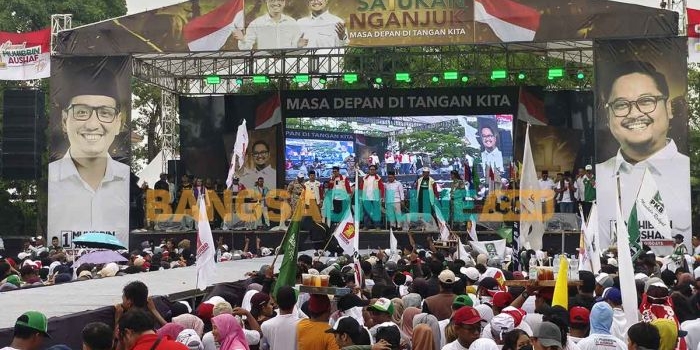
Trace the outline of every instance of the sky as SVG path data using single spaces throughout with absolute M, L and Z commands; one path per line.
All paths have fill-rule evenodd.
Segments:
M 183 0 L 127 0 L 128 15 L 129 14 L 137 13 L 153 9 L 178 3 L 183 2 Z M 630 3 L 653 7 L 659 7 L 660 0 L 619 0 L 619 2 Z M 666 2 L 670 2 L 670 0 L 666 0 Z

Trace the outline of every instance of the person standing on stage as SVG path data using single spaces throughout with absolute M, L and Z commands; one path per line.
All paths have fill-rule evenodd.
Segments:
M 332 168 L 332 174 L 331 178 L 328 182 L 327 187 L 329 189 L 332 202 L 332 217 L 331 222 L 339 222 L 342 218 L 343 211 L 349 204 L 351 196 L 353 192 L 348 179 L 340 174 L 340 169 L 337 165 Z
M 252 189 L 254 193 L 255 198 L 257 201 L 255 209 L 255 212 L 257 212 L 258 208 L 262 211 L 259 217 L 256 213 L 257 219 L 255 223 L 257 229 L 261 229 L 268 230 L 270 227 L 270 222 L 268 214 L 268 208 L 266 204 L 266 196 L 268 195 L 269 189 L 265 185 L 265 181 L 263 177 L 259 177 L 255 185 Z
M 386 215 L 389 226 L 398 231 L 402 229 L 401 221 L 403 220 L 402 209 L 402 204 L 404 200 L 404 191 L 402 183 L 396 179 L 395 173 L 393 170 L 388 173 L 388 181 L 384 184 L 385 192 Z
M 377 165 L 369 165 L 369 174 L 365 175 L 359 185 L 359 188 L 361 192 L 361 198 L 364 211 L 364 225 L 366 229 L 379 229 L 381 226 L 381 201 L 383 201 L 384 195 L 384 184 L 381 177 L 377 173 Z M 376 152 L 372 155 L 376 157 Z
M 418 213 L 428 213 L 432 214 L 432 208 L 439 196 L 438 186 L 434 179 L 430 175 L 430 168 L 424 167 L 422 170 L 422 176 L 417 179 L 416 184 L 418 207 Z
M 307 208 L 313 203 L 319 208 L 321 208 L 323 201 L 323 187 L 320 181 L 317 180 L 315 171 L 311 171 L 309 174 L 309 180 L 304 183 L 305 197 L 305 204 Z

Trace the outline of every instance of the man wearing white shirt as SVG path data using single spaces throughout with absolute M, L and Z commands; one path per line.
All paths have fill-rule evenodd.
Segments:
M 328 10 L 328 0 L 308 0 L 311 15 L 300 19 L 296 22 L 300 25 L 301 34 L 300 47 L 313 48 L 329 48 L 346 46 L 349 42 L 347 33 L 344 22 L 341 18 L 331 14 Z
M 492 167 L 494 171 L 503 172 L 504 168 L 503 163 L 503 157 L 501 151 L 497 148 L 498 142 L 498 130 L 490 125 L 485 125 L 481 127 L 480 136 L 483 147 L 483 151 L 481 153 L 481 159 L 484 176 L 488 175 L 486 171 L 487 167 Z
M 294 349 L 296 344 L 296 326 L 299 319 L 294 311 L 296 301 L 295 290 L 290 286 L 285 286 L 280 288 L 275 299 L 279 307 L 279 311 L 278 315 L 260 325 L 263 336 L 261 340 L 261 349 L 271 350 L 282 349 Z
M 240 177 L 240 182 L 247 188 L 252 189 L 256 184 L 259 178 L 263 178 L 264 182 L 272 188 L 277 188 L 276 183 L 276 170 L 271 167 L 270 160 L 270 148 L 266 141 L 259 140 L 252 144 L 252 148 L 253 167 L 246 167 Z
M 393 151 L 389 150 L 385 152 L 384 159 L 386 166 L 388 172 L 394 172 L 395 170 L 395 161 Z
M 649 63 L 633 61 L 615 66 L 601 83 L 609 128 L 613 136 L 621 144 L 617 154 L 606 161 L 597 165 L 597 200 L 599 211 L 600 246 L 608 246 L 613 239 L 611 235 L 611 228 L 615 218 L 615 202 L 618 197 L 617 186 L 619 182 L 622 217 L 627 218 L 636 199 L 645 170 L 649 170 L 656 183 L 659 193 L 672 227 L 672 234 L 682 234 L 687 245 L 690 241 L 691 230 L 690 199 L 690 174 L 689 157 L 678 152 L 675 142 L 667 137 L 673 115 L 668 83 L 665 76 L 659 72 Z M 664 251 L 655 246 L 655 252 L 669 254 L 671 249 Z M 639 221 L 646 227 L 646 218 L 640 216 Z
M 261 16 L 252 21 L 244 33 L 239 29 L 234 30 L 233 34 L 235 39 L 238 40 L 238 47 L 242 50 L 249 50 L 254 49 L 261 50 L 280 49 L 301 47 L 302 43 L 301 35 L 299 25 L 293 18 L 283 13 L 286 4 L 286 0 L 265 0 L 268 13 Z
M 552 179 L 548 177 L 548 171 L 543 169 L 541 177 L 539 180 L 539 186 L 542 191 L 549 191 L 541 196 L 541 200 L 543 207 L 543 212 L 546 207 L 545 203 L 548 201 L 553 201 L 555 192 L 554 191 L 556 188 L 554 183 Z
M 323 193 L 322 184 L 316 178 L 316 174 L 314 170 L 309 173 L 309 180 L 304 183 L 305 195 L 305 204 L 307 207 L 313 202 L 320 208 L 322 204 L 323 198 L 322 199 Z
M 384 184 L 380 176 L 376 172 L 377 168 L 376 165 L 369 165 L 369 174 L 365 175 L 359 185 L 361 193 L 362 204 L 364 209 L 364 220 L 365 228 L 379 229 L 381 226 L 381 208 L 380 203 L 383 199 L 385 191 Z
M 388 182 L 384 184 L 385 192 L 385 200 L 387 220 L 388 224 L 395 230 L 401 230 L 402 228 L 401 222 L 403 218 L 401 206 L 404 200 L 404 191 L 403 186 L 400 181 L 396 180 L 395 173 L 393 170 L 388 173 Z

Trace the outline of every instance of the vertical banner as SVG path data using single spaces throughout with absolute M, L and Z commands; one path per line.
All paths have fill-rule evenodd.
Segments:
M 51 97 L 51 109 L 49 129 L 48 238 L 59 237 L 65 245 L 70 245 L 72 238 L 86 232 L 97 231 L 112 234 L 128 246 L 130 167 L 130 146 L 129 127 L 131 108 L 131 91 L 130 87 L 131 63 L 129 57 L 108 57 L 52 58 Z
M 617 178 L 619 176 L 622 218 L 629 218 L 633 206 L 643 185 L 644 173 L 648 170 L 658 186 L 658 196 L 656 201 L 668 215 L 673 235 L 682 234 L 690 250 L 691 223 L 690 206 L 690 174 L 688 152 L 688 114 L 686 98 L 687 84 L 686 39 L 679 37 L 674 38 L 596 41 L 594 45 L 596 72 L 596 97 L 598 126 L 596 131 L 597 145 L 596 188 L 599 213 L 600 247 L 610 246 L 615 239 L 615 210 Z M 642 243 L 650 247 L 658 254 L 669 254 L 673 247 L 673 241 L 667 239 L 654 226 L 651 219 L 640 212 L 638 219 Z

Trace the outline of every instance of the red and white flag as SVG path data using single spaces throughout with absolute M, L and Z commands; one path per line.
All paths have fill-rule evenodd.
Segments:
M 333 234 L 336 238 L 340 246 L 343 250 L 345 254 L 352 256 L 358 251 L 359 243 L 359 237 L 357 227 L 355 224 L 352 213 L 349 207 L 348 207 L 342 220 L 337 226 Z
M 275 94 L 267 100 L 261 104 L 256 108 L 255 125 L 255 129 L 262 129 L 271 127 L 282 122 L 280 105 L 281 106 L 279 94 Z
M 687 5 L 687 18 L 688 56 L 688 63 L 696 63 L 700 62 L 700 2 L 696 1 L 689 1 Z
M 519 93 L 518 119 L 529 123 L 533 125 L 548 125 L 548 120 L 545 111 L 545 107 L 543 99 L 537 96 L 526 87 L 521 87 Z
M 512 0 L 474 0 L 474 20 L 488 25 L 498 37 L 504 42 L 532 41 L 540 25 L 540 14 L 538 10 L 524 5 Z
M 186 24 L 183 30 L 183 35 L 191 51 L 216 51 L 222 48 L 235 29 L 243 30 L 245 25 L 244 20 L 244 0 L 229 0 L 226 3 L 203 15 L 193 19 Z
M 25 33 L 20 33 L 0 32 L 0 80 L 29 80 L 47 78 L 50 76 L 50 44 L 51 30 L 49 28 L 41 30 Z
M 245 158 L 246 150 L 249 144 L 249 137 L 247 129 L 247 124 L 244 118 L 242 124 L 238 128 L 234 145 L 228 176 L 226 181 L 227 187 L 231 187 L 236 170 L 237 171 L 242 167 L 245 162 Z
M 198 203 L 199 211 L 197 241 L 196 263 L 197 279 L 197 289 L 204 290 L 214 282 L 215 271 L 216 267 L 215 262 L 215 247 L 206 209 L 206 204 L 203 196 L 200 196 Z

